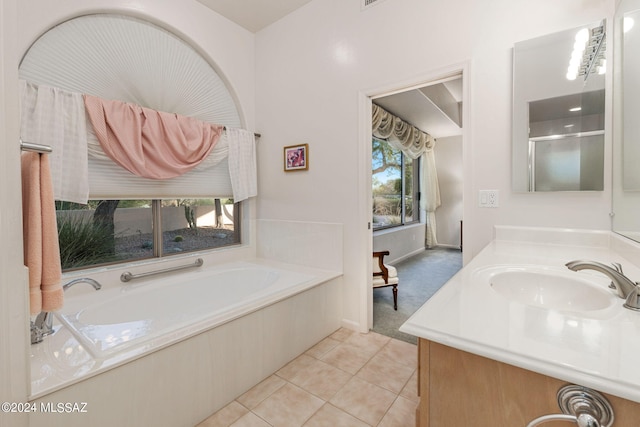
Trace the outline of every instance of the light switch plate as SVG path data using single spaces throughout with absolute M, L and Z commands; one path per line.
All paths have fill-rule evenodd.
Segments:
M 499 190 L 479 190 L 479 207 L 496 208 L 499 206 Z

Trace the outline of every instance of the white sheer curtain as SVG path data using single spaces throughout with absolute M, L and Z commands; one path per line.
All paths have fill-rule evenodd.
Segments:
M 404 154 L 413 159 L 421 158 L 421 177 L 420 188 L 422 196 L 419 208 L 426 210 L 426 231 L 425 244 L 428 249 L 437 245 L 435 212 L 441 203 L 434 153 L 435 139 L 428 134 L 409 124 L 373 103 L 372 108 L 372 132 L 374 136 L 386 140 L 394 147 L 401 150 Z
M 422 157 L 421 166 L 421 189 L 423 196 L 420 202 L 420 208 L 426 210 L 426 226 L 425 247 L 430 248 L 437 246 L 436 225 L 436 219 L 435 215 L 436 209 L 440 206 L 441 202 L 439 187 L 436 168 L 434 151 L 435 141 L 432 137 L 426 147 L 425 152 Z

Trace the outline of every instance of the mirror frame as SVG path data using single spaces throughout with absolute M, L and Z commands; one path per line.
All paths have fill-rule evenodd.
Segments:
M 614 39 L 613 70 L 613 109 L 616 113 L 613 118 L 612 203 L 612 219 L 611 228 L 613 232 L 638 242 L 640 242 L 640 221 L 637 216 L 640 208 L 640 190 L 625 189 L 624 144 L 625 146 L 624 125 L 625 112 L 624 97 L 625 93 L 623 75 L 624 65 L 623 61 L 624 55 L 623 19 L 626 14 L 636 11 L 640 11 L 640 0 L 621 0 L 616 10 L 613 29 Z M 632 166 L 634 162 L 629 162 L 626 166 Z M 636 23 L 640 27 L 640 22 Z

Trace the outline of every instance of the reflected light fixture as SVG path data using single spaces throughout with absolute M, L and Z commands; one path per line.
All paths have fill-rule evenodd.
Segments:
M 632 29 L 634 25 L 634 19 L 630 17 L 624 17 L 623 22 L 623 32 L 625 33 Z
M 605 60 L 604 58 L 600 60 L 600 64 L 597 69 L 598 74 L 602 75 L 606 73 L 606 58 Z
M 584 76 L 585 82 L 591 73 L 605 74 L 606 70 L 606 62 L 604 56 L 606 49 L 606 36 L 604 24 L 598 26 L 590 29 L 584 28 L 577 32 L 566 76 L 567 80 L 574 80 L 579 76 Z
M 334 53 L 334 57 L 337 62 L 341 64 L 350 64 L 353 60 L 353 53 L 349 46 L 343 43 L 339 43 L 335 48 Z
M 580 107 L 574 107 L 569 109 L 570 112 L 574 112 L 581 111 L 582 108 Z

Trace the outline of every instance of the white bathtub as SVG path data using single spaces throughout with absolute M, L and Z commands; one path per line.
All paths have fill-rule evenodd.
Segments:
M 202 330 L 248 313 L 260 307 L 296 293 L 313 283 L 317 276 L 312 274 L 292 271 L 246 262 L 222 265 L 213 269 L 199 269 L 163 277 L 152 277 L 96 292 L 92 291 L 67 302 L 64 309 L 56 314 L 61 323 L 71 330 L 88 352 L 98 359 L 141 345 L 146 345 L 151 349 Z M 87 286 L 81 283 L 74 286 Z
M 64 309 L 57 315 L 56 332 L 41 343 L 31 346 L 31 399 L 38 404 L 50 402 L 87 402 L 87 414 L 58 414 L 56 420 L 69 427 L 122 425 L 192 426 L 223 406 L 340 327 L 341 311 L 342 273 L 256 259 L 249 262 L 237 262 L 176 273 L 137 280 L 127 283 L 104 283 L 100 292 L 81 282 L 68 291 Z M 51 420 L 45 413 L 30 414 L 30 426 L 49 426 Z M 195 390 L 177 394 L 176 390 Z

